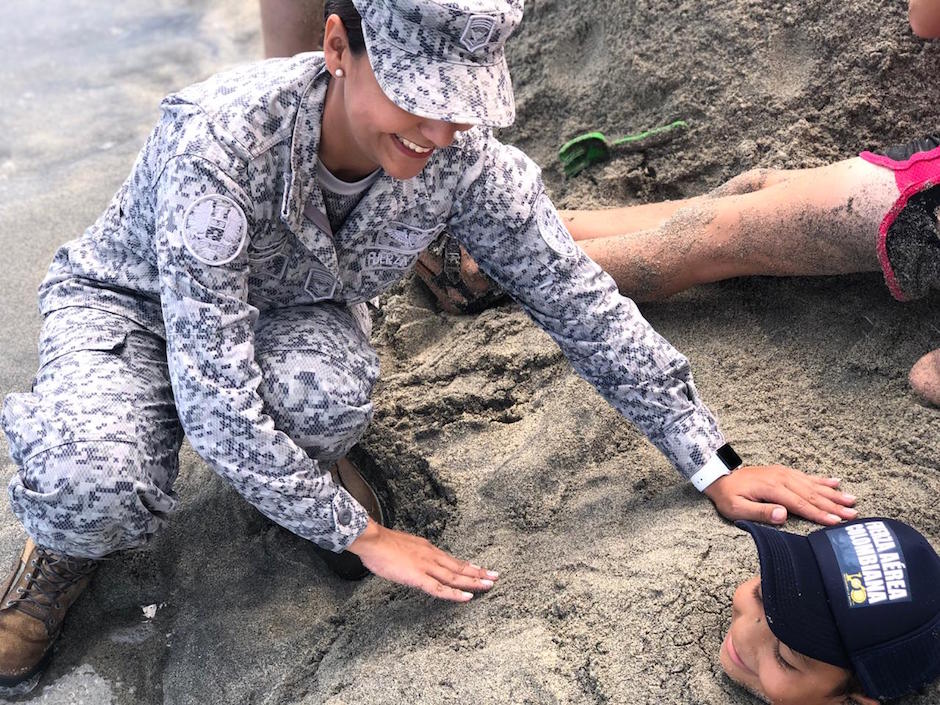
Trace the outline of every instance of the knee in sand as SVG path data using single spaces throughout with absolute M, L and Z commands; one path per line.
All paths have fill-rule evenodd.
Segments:
M 717 198 L 734 195 L 739 195 L 760 190 L 784 179 L 787 171 L 783 170 L 764 168 L 754 168 L 736 176 L 710 191 L 705 195 L 709 198 Z

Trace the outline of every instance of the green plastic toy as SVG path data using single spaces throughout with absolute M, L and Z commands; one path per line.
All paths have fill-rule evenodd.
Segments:
M 589 166 L 610 159 L 612 148 L 626 144 L 640 142 L 654 135 L 689 127 L 685 120 L 676 120 L 670 124 L 650 129 L 639 133 L 626 136 L 610 142 L 603 133 L 595 131 L 580 135 L 565 143 L 559 150 L 559 157 L 562 163 L 565 175 L 569 178 L 575 176 Z

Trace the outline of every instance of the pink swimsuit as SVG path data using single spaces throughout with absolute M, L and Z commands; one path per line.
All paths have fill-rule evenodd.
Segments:
M 940 183 L 940 145 L 928 151 L 915 152 L 903 161 L 898 161 L 888 156 L 867 151 L 862 152 L 859 156 L 867 162 L 893 170 L 900 196 L 882 221 L 879 231 L 878 254 L 888 288 L 896 299 L 903 301 L 909 300 L 909 296 L 905 295 L 898 283 L 893 266 L 888 257 L 887 242 L 891 226 L 912 196 Z

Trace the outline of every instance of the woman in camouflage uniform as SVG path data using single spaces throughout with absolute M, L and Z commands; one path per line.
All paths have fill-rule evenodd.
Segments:
M 370 421 L 378 361 L 369 341 L 368 302 L 408 274 L 420 253 L 445 227 L 559 345 L 577 369 L 729 517 L 784 522 L 788 508 L 827 525 L 856 515 L 833 479 L 813 478 L 786 467 L 742 467 L 695 389 L 687 360 L 651 328 L 609 278 L 576 247 L 543 189 L 538 169 L 522 152 L 499 143 L 485 126 L 511 124 L 515 108 L 502 46 L 522 18 L 522 0 L 476 0 L 471 7 L 428 0 L 329 2 L 323 52 L 234 69 L 167 97 L 161 117 L 113 202 L 82 237 L 61 246 L 40 289 L 40 366 L 32 391 L 6 397 L 1 418 L 18 471 L 9 487 L 12 508 L 30 536 L 0 603 L 0 685 L 17 692 L 33 686 L 47 661 L 67 609 L 87 584 L 100 557 L 145 545 L 176 509 L 177 452 L 185 432 L 195 452 L 270 519 L 332 553 L 358 556 L 366 568 L 382 577 L 458 602 L 491 588 L 498 575 L 451 556 L 418 537 L 385 527 L 373 493 L 344 458 Z

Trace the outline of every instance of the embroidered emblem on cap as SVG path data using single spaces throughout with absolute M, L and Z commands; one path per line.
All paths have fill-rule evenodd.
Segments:
M 551 249 L 563 257 L 571 257 L 576 253 L 577 247 L 553 205 L 547 195 L 543 191 L 535 205 L 537 225 L 542 238 Z
M 234 260 L 245 244 L 248 232 L 247 219 L 241 207 L 231 198 L 220 195 L 208 195 L 199 198 L 189 204 L 184 213 L 182 235 L 185 247 L 197 260 L 205 264 L 215 266 L 225 264 Z
M 911 598 L 904 556 L 896 537 L 889 527 L 880 521 L 869 521 L 838 528 L 827 533 L 843 576 L 849 607 L 854 608 L 897 602 L 909 602 Z
M 468 20 L 464 30 L 459 41 L 468 51 L 472 53 L 488 44 L 496 27 L 496 19 L 487 15 L 472 15 Z

